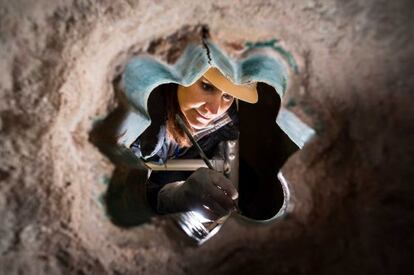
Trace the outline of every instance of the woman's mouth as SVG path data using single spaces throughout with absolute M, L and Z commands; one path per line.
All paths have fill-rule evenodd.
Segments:
M 204 115 L 197 110 L 194 110 L 197 112 L 198 116 L 205 120 L 211 120 L 211 118 L 205 115 Z

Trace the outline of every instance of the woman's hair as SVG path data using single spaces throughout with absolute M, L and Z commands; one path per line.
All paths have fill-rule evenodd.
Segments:
M 181 147 L 190 147 L 191 144 L 189 139 L 181 128 L 178 124 L 175 117 L 177 113 L 182 118 L 190 132 L 192 131 L 192 127 L 188 123 L 180 109 L 178 100 L 177 95 L 177 85 L 174 85 L 173 89 L 169 89 L 165 91 L 166 95 L 166 101 L 167 119 L 166 123 L 167 133 L 167 137 L 173 140 Z

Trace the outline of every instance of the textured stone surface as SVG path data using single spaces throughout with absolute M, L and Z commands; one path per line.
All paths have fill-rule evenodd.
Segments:
M 413 84 L 414 6 L 411 1 L 256 1 L 104 1 L 0 1 L 0 195 L 0 274 L 83 274 L 205 274 L 213 272 L 217 274 L 405 274 L 413 254 L 413 176 L 414 134 Z M 128 229 L 118 228 L 107 219 L 101 200 L 114 167 L 88 140 L 94 121 L 106 116 L 117 104 L 112 83 L 130 56 L 140 52 L 150 52 L 170 61 L 176 58 L 184 44 L 194 37 L 198 24 L 208 24 L 214 39 L 235 55 L 239 46 L 247 41 L 279 39 L 298 59 L 300 72 L 283 103 L 319 131 L 316 139 L 291 158 L 283 169 L 295 192 L 295 209 L 287 219 L 266 225 L 253 225 L 237 219 L 230 220 L 218 235 L 201 247 L 191 247 L 172 237 L 168 221 L 160 219 L 140 227 Z

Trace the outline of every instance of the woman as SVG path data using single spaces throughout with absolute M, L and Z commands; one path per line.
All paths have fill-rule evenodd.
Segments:
M 130 148 L 142 160 L 164 163 L 169 159 L 199 158 L 198 152 L 192 145 L 183 131 L 178 125 L 175 118 L 176 113 L 181 117 L 203 150 L 210 159 L 214 156 L 218 144 L 222 141 L 238 139 L 236 99 L 242 100 L 252 103 L 257 102 L 257 93 L 255 85 L 235 85 L 229 80 L 216 68 L 210 68 L 203 76 L 194 83 L 187 87 L 179 85 L 164 85 L 152 92 L 148 102 L 148 109 L 152 123 L 135 141 Z M 201 214 L 206 218 L 213 221 L 229 214 L 234 207 L 238 195 L 237 191 L 230 181 L 222 174 L 210 169 L 200 168 L 193 173 L 183 172 L 153 172 L 147 183 L 147 196 L 149 204 L 158 213 L 163 214 L 190 211 L 195 211 Z

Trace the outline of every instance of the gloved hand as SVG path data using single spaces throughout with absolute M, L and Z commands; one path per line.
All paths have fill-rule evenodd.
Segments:
M 234 201 L 238 196 L 238 192 L 229 179 L 228 179 L 220 173 L 210 169 L 204 168 L 199 168 L 184 182 L 171 183 L 166 185 L 159 191 L 158 198 L 158 211 L 161 213 L 172 213 L 188 211 L 196 211 L 208 219 L 212 220 L 216 220 L 227 215 L 234 209 L 235 205 Z

